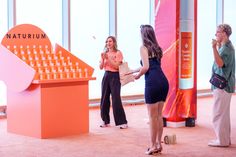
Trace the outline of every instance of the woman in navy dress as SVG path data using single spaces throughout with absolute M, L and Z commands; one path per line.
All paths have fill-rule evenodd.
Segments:
M 141 36 L 143 45 L 140 47 L 141 63 L 142 67 L 132 72 L 139 72 L 135 75 L 135 79 L 139 79 L 143 75 L 145 75 L 145 103 L 146 103 L 149 116 L 150 128 L 150 132 L 151 144 L 145 154 L 152 155 L 161 152 L 162 150 L 161 140 L 163 132 L 163 125 L 162 110 L 168 93 L 169 87 L 168 81 L 165 75 L 162 70 L 161 65 L 161 59 L 163 55 L 163 52 L 156 39 L 154 29 L 149 25 L 141 25 Z

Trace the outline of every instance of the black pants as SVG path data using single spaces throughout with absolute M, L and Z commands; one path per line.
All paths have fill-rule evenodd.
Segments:
M 119 76 L 119 72 L 112 72 L 106 71 L 103 77 L 102 84 L 102 94 L 100 106 L 101 112 L 101 117 L 105 124 L 109 124 L 110 122 L 110 118 L 109 114 L 110 110 L 110 94 L 112 97 L 112 103 L 113 113 L 114 117 L 115 125 L 127 124 L 126 116 L 122 105 L 120 93 L 121 87 Z

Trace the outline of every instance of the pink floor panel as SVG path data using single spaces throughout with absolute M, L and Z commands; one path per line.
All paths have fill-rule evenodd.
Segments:
M 7 131 L 7 119 L 0 119 L 0 157 L 143 157 L 147 156 L 144 153 L 148 146 L 149 142 L 149 130 L 147 113 L 145 105 L 127 105 L 125 107 L 129 128 L 121 130 L 116 126 L 115 128 L 111 110 L 111 127 L 105 128 L 100 128 L 99 125 L 101 121 L 99 109 L 90 109 L 89 114 L 90 118 L 89 123 L 89 133 L 84 134 L 77 136 L 69 136 L 60 138 L 40 139 L 9 133 Z M 214 133 L 212 127 L 211 120 L 212 104 L 213 100 L 212 97 L 206 98 L 201 98 L 197 100 L 198 114 L 197 122 L 195 127 L 164 128 L 164 135 L 169 135 L 176 134 L 178 144 L 170 145 L 163 144 L 163 152 L 157 156 L 168 157 L 236 157 L 236 95 L 232 97 L 231 110 L 232 145 L 227 148 L 210 147 L 207 145 L 208 141 L 214 138 Z M 21 125 L 28 125 L 26 124 L 18 124 Z

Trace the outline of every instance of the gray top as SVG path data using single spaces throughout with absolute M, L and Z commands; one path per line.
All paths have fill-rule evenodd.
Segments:
M 218 51 L 224 63 L 223 67 L 220 68 L 215 62 L 215 60 L 212 68 L 212 72 L 220 75 L 221 76 L 222 76 L 228 80 L 228 84 L 227 85 L 224 89 L 226 92 L 230 93 L 234 93 L 235 87 L 235 51 L 233 46 L 230 40 L 224 44 Z M 216 89 L 216 87 L 212 85 L 212 90 Z

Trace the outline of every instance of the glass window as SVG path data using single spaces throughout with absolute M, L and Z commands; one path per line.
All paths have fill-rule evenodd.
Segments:
M 53 48 L 55 43 L 62 45 L 62 1 L 60 0 L 17 0 L 16 3 L 16 19 L 17 25 L 26 23 L 28 24 L 32 24 L 40 28 L 48 35 L 50 40 L 53 45 Z
M 4 36 L 7 32 L 8 28 L 7 17 L 7 0 L 1 0 L 0 3 L 0 20 L 1 18 L 0 27 L 0 41 L 2 40 Z
M 92 1 L 76 0 L 71 0 L 71 52 L 79 58 L 94 68 L 94 72 L 93 76 L 96 77 L 96 81 L 89 81 L 89 98 L 100 98 L 101 94 L 101 83 L 104 71 L 99 69 L 100 52 L 101 53 L 105 45 L 105 41 L 109 33 L 109 0 L 101 0 L 97 1 L 97 0 Z
M 2 40 L 4 36 L 7 32 L 7 0 L 1 0 L 0 3 L 0 20 L 1 18 L 0 27 L 0 39 L 2 42 Z
M 210 85 L 209 81 L 211 74 L 211 70 L 213 62 L 213 55 L 212 48 L 211 44 L 212 38 L 215 38 L 216 24 L 216 1 L 212 1 L 198 0 L 198 23 L 197 28 L 198 26 L 197 41 L 197 89 L 210 89 Z
M 236 12 L 234 6 L 236 5 L 236 1 L 234 0 L 225 0 L 224 3 L 224 23 L 226 23 L 230 25 L 232 29 L 232 33 L 230 37 L 230 39 L 232 42 L 235 48 L 236 46 L 236 22 L 235 18 L 236 16 Z
M 150 24 L 149 21 L 149 15 L 150 9 L 149 4 L 151 3 L 147 0 L 138 0 L 140 1 L 134 0 L 118 0 L 117 3 L 117 36 L 118 48 L 123 52 L 124 60 L 128 62 L 130 68 L 133 69 L 140 67 L 140 48 L 141 44 L 140 27 L 141 24 Z M 122 88 L 121 93 L 122 91 L 122 95 L 130 95 L 143 94 L 144 86 L 144 78 L 138 79 L 135 83 L 135 88 L 132 88 L 134 85 L 133 83 L 128 84 Z
M 1 18 L 0 25 L 0 42 L 1 42 L 4 36 L 7 32 L 8 28 L 7 27 L 7 0 L 0 0 L 0 20 Z M 6 97 L 7 99 L 6 92 L 6 86 L 4 82 L 0 80 L 0 106 L 5 105 L 6 105 Z

